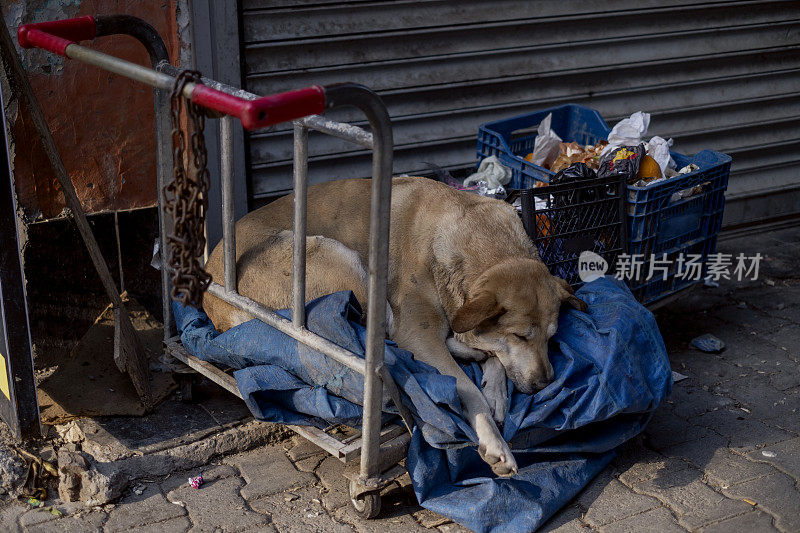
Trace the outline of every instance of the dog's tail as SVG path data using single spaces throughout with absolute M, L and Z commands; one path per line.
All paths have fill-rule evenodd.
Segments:
M 433 175 L 436 180 L 449 185 L 452 185 L 452 182 L 458 182 L 452 176 L 449 171 L 436 164 L 428 162 L 421 162 L 425 165 L 432 171 Z

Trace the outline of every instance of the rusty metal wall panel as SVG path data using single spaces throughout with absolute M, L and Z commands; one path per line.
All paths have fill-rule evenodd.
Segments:
M 597 108 L 610 123 L 639 109 L 652 113 L 650 134 L 675 137 L 675 150 L 689 154 L 709 147 L 734 156 L 727 225 L 799 213 L 800 171 L 800 3 L 794 1 L 738 1 L 702 2 L 645 0 L 533 2 L 518 0 L 478 1 L 309 1 L 244 0 L 240 1 L 246 86 L 255 93 L 268 93 L 307 85 L 354 81 L 377 89 L 389 108 L 395 131 L 395 173 L 412 173 L 426 169 L 426 161 L 452 168 L 473 164 L 478 124 L 572 101 Z M 253 200 L 281 194 L 291 188 L 291 131 L 280 127 L 250 135 L 250 193 Z M 345 177 L 363 177 L 369 174 L 369 154 L 342 142 L 311 135 L 310 181 L 314 182 Z M 359 117 L 341 112 L 336 118 L 353 120 Z
M 37 49 L 21 50 L 21 56 L 35 94 L 38 98 L 63 160 L 84 209 L 89 213 L 145 207 L 156 204 L 155 146 L 152 89 L 111 73 Z M 10 94 L 7 110 L 14 166 L 16 195 L 26 222 L 50 219 L 66 214 L 63 196 L 26 109 Z M 22 24 L 90 15 L 130 14 L 145 19 L 158 31 L 166 43 L 171 57 L 176 58 L 179 46 L 175 22 L 176 0 L 146 0 L 134 2 L 127 0 L 16 0 L 0 2 L 3 20 L 13 35 Z M 149 66 L 148 54 L 140 43 L 128 36 L 108 36 L 86 43 L 96 50 Z

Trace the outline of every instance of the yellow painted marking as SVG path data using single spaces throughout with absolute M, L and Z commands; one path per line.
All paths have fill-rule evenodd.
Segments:
M 8 374 L 7 370 L 6 361 L 2 353 L 0 353 L 0 390 L 6 397 L 10 402 L 10 392 L 8 378 Z

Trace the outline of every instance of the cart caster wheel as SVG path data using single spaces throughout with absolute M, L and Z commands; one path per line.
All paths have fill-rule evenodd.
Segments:
M 365 493 L 357 498 L 352 497 L 355 492 L 355 482 L 351 481 L 350 484 L 350 489 L 351 503 L 357 515 L 362 518 L 367 519 L 371 519 L 377 517 L 380 512 L 381 506 L 381 497 L 379 491 Z
M 178 384 L 181 401 L 187 403 L 193 402 L 193 397 L 194 375 L 192 374 L 177 373 L 173 375 Z

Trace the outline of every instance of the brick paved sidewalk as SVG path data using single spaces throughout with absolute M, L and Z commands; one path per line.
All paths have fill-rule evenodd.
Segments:
M 624 446 L 616 460 L 571 503 L 548 522 L 542 530 L 563 532 L 684 531 L 800 531 L 800 282 L 800 276 L 791 270 L 800 262 L 800 228 L 721 242 L 721 251 L 767 254 L 759 282 L 725 282 L 717 289 L 701 289 L 656 312 L 674 369 L 689 377 L 677 383 L 669 400 L 659 409 L 643 435 Z M 341 464 L 301 439 L 293 438 L 243 452 L 214 457 L 210 465 L 134 481 L 118 503 L 88 509 L 79 504 L 54 504 L 66 514 L 62 519 L 6 500 L 0 508 L 0 522 L 3 530 L 46 531 L 294 531 L 397 531 L 438 530 L 444 532 L 464 531 L 462 527 L 417 506 L 407 475 L 384 494 L 381 518 L 371 521 L 360 520 L 351 510 Z M 689 340 L 702 333 L 713 333 L 728 345 L 718 356 L 689 349 Z M 200 490 L 191 489 L 185 481 L 201 469 L 207 482 Z

